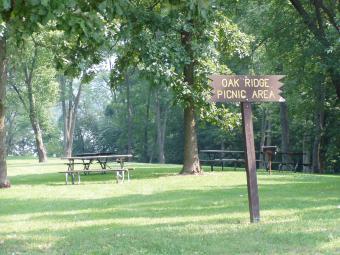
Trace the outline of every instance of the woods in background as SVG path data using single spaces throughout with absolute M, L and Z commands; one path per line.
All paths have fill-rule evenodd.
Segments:
M 283 152 L 294 151 L 304 152 L 303 161 L 312 165 L 302 170 L 321 173 L 339 171 L 340 165 L 340 110 L 339 106 L 340 70 L 338 1 L 244 1 L 206 1 L 200 0 L 176 1 L 103 1 L 99 4 L 94 1 L 46 2 L 38 4 L 25 3 L 25 8 L 9 1 L 3 1 L 0 5 L 0 142 L 0 182 L 4 183 L 7 175 L 5 155 L 26 155 L 37 154 L 42 163 L 48 155 L 67 155 L 99 151 L 133 153 L 140 162 L 183 163 L 183 173 L 196 173 L 201 171 L 198 149 L 223 149 L 242 150 L 242 138 L 239 123 L 239 110 L 237 105 L 208 105 L 205 100 L 209 90 L 207 76 L 213 73 L 234 74 L 285 74 L 284 97 L 287 103 L 263 105 L 254 105 L 254 123 L 257 150 L 264 145 L 278 145 Z M 282 161 L 290 161 L 289 156 L 283 156 Z

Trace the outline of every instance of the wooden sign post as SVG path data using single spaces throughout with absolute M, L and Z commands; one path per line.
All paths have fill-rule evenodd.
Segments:
M 213 75 L 209 77 L 212 80 L 211 85 L 213 89 L 212 92 L 212 96 L 210 100 L 214 102 L 241 102 L 241 106 L 244 140 L 245 164 L 247 177 L 248 197 L 250 217 L 250 222 L 255 223 L 260 221 L 260 212 L 257 180 L 256 171 L 256 161 L 254 140 L 252 116 L 251 102 L 284 102 L 285 100 L 280 96 L 282 83 L 280 81 L 284 76 L 280 75 L 260 76 L 256 76 L 234 75 L 230 76 L 220 75 Z

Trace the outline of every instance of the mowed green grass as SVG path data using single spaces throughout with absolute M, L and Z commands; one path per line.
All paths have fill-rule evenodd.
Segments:
M 65 185 L 63 175 L 56 172 L 66 170 L 61 161 L 51 159 L 47 164 L 39 164 L 34 160 L 8 160 L 8 172 L 13 186 L 9 189 L 0 190 L 0 254 L 175 254 L 340 254 L 340 176 L 316 175 L 275 172 L 270 176 L 265 172 L 258 172 L 261 213 L 261 222 L 257 224 L 249 224 L 249 218 L 245 170 L 209 172 L 207 167 L 204 176 L 179 176 L 180 165 L 170 165 L 133 164 L 136 169 L 132 174 L 131 183 L 116 184 L 112 175 L 93 174 L 89 176 L 82 176 L 82 183 L 78 185 Z

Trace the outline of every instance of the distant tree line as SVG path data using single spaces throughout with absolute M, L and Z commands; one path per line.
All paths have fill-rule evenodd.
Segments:
M 213 73 L 234 74 L 286 74 L 284 95 L 286 104 L 254 104 L 254 122 L 257 151 L 264 145 L 278 145 L 282 152 L 299 151 L 304 152 L 303 161 L 312 164 L 302 170 L 321 173 L 339 171 L 340 165 L 339 103 L 340 73 L 338 2 L 334 1 L 214 1 L 199 0 L 145 1 L 37 1 L 27 2 L 1 1 L 0 9 L 0 186 L 7 186 L 6 155 L 36 154 L 41 162 L 46 161 L 48 155 L 68 155 L 92 151 L 104 151 L 133 153 L 140 162 L 183 163 L 182 173 L 199 173 L 201 169 L 199 158 L 199 149 L 243 149 L 238 104 L 223 105 L 207 103 L 206 98 L 209 93 L 208 76 Z M 289 161 L 287 154 L 281 160 Z

